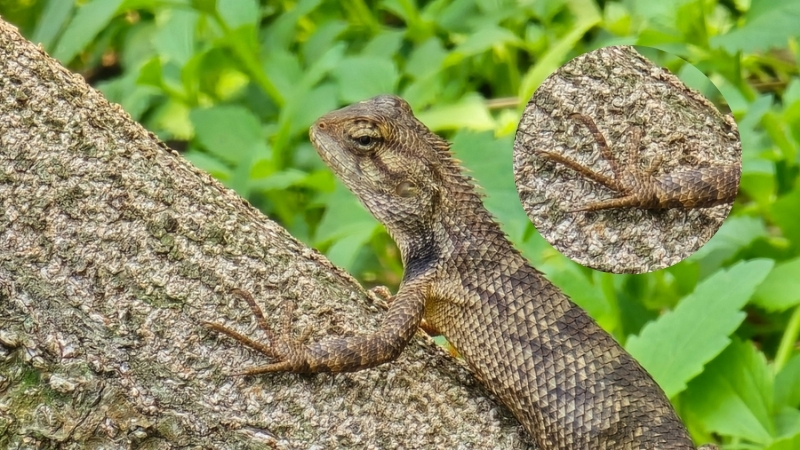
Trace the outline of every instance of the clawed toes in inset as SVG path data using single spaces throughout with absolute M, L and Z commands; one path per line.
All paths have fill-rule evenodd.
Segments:
M 566 211 L 569 212 L 586 212 L 625 207 L 645 206 L 641 197 L 633 191 L 630 181 L 641 178 L 640 173 L 652 174 L 661 162 L 656 160 L 647 171 L 636 170 L 635 165 L 638 160 L 638 150 L 641 138 L 641 130 L 633 127 L 629 128 L 628 133 L 632 136 L 629 144 L 628 159 L 629 166 L 622 168 L 611 151 L 604 137 L 590 117 L 577 113 L 573 113 L 568 117 L 583 124 L 589 131 L 600 148 L 601 154 L 611 167 L 614 177 L 610 177 L 594 171 L 587 167 L 577 162 L 555 153 L 541 150 L 536 152 L 537 155 L 565 166 L 573 170 L 584 177 L 594 181 L 621 195 L 621 197 L 593 202 L 579 208 Z

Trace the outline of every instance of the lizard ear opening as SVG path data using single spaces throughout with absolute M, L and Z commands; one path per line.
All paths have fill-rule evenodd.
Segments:
M 396 194 L 401 197 L 406 198 L 417 196 L 419 192 L 419 190 L 416 184 L 412 182 L 408 181 L 404 181 L 396 186 L 395 191 Z

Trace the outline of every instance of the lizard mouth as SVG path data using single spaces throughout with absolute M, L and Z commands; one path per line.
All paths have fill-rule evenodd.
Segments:
M 317 152 L 326 163 L 330 161 L 328 157 L 330 153 L 326 148 L 326 144 L 325 139 L 326 135 L 323 130 L 325 129 L 325 125 L 320 123 L 315 123 L 310 127 L 309 132 L 309 137 L 311 142 L 317 151 Z

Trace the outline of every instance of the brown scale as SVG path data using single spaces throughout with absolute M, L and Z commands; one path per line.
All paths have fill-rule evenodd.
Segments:
M 695 449 L 691 439 L 662 390 L 645 371 L 619 344 L 518 253 L 483 205 L 473 183 L 450 154 L 448 143 L 428 130 L 414 116 L 406 101 L 393 96 L 381 96 L 326 114 L 311 127 L 310 136 L 321 157 L 387 229 L 399 246 L 406 273 L 378 332 L 361 336 L 332 338 L 306 345 L 304 337 L 293 339 L 287 318 L 280 333 L 273 332 L 253 298 L 243 291 L 236 291 L 249 305 L 270 342 L 261 343 L 214 323 L 205 325 L 275 359 L 275 363 L 242 371 L 246 375 L 286 371 L 302 373 L 362 370 L 397 358 L 424 318 L 428 328 L 442 333 L 458 350 L 480 380 L 502 400 L 542 450 L 565 449 Z

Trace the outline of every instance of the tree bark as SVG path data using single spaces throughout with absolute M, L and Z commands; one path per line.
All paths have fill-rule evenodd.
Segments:
M 481 388 L 464 366 L 419 334 L 396 362 L 354 374 L 302 376 L 290 374 L 256 377 L 231 377 L 228 373 L 269 362 L 265 357 L 200 326 L 201 321 L 217 322 L 264 340 L 247 306 L 229 294 L 236 287 L 253 293 L 272 323 L 279 322 L 286 299 L 295 302 L 295 327 L 313 324 L 312 341 L 331 334 L 348 335 L 376 330 L 383 314 L 379 301 L 372 301 L 351 277 L 299 242 L 234 193 L 166 147 L 123 112 L 0 19 L 0 387 L 0 448 L 343 448 L 523 448 L 527 445 L 519 424 Z

